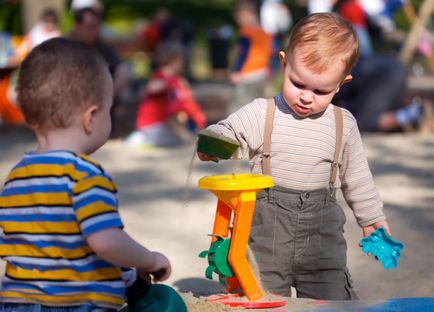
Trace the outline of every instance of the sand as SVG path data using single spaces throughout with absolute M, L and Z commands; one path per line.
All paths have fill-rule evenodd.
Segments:
M 129 234 L 149 248 L 167 254 L 173 264 L 173 273 L 167 284 L 174 287 L 188 299 L 190 311 L 226 311 L 220 306 L 199 300 L 195 297 L 222 292 L 222 288 L 218 282 L 205 279 L 206 261 L 197 256 L 203 250 L 208 249 L 210 240 L 207 234 L 211 233 L 217 199 L 209 192 L 200 190 L 196 187 L 198 179 L 207 175 L 231 173 L 233 164 L 229 161 L 223 161 L 219 164 L 194 161 L 191 179 L 187 181 L 189 163 L 193 152 L 193 145 L 164 149 L 134 149 L 125 147 L 119 139 L 109 142 L 93 156 L 111 173 L 118 186 L 121 207 L 120 212 Z M 404 297 L 433 297 L 434 290 L 434 135 L 400 134 L 396 135 L 372 135 L 363 137 L 372 172 L 381 195 L 385 203 L 385 210 L 395 238 L 403 242 L 405 247 L 397 269 L 385 270 L 373 258 L 362 253 L 358 245 L 361 234 L 350 209 L 346 206 L 347 221 L 345 232 L 348 244 L 348 265 L 360 298 L 367 301 Z M 35 143 L 30 133 L 21 129 L 0 132 L 0 183 L 4 181 L 7 173 L 24 151 L 32 149 Z M 310 306 L 313 301 L 290 298 L 285 311 L 293 311 Z M 241 170 L 246 173 L 248 169 L 246 162 L 241 162 Z M 340 197 L 340 202 L 345 205 Z

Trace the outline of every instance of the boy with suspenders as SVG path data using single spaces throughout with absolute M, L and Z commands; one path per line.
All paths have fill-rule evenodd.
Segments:
M 346 263 L 346 242 L 342 232 L 346 219 L 343 211 L 336 201 L 335 190 L 341 187 L 345 199 L 352 210 L 365 236 L 379 227 L 384 227 L 390 235 L 390 230 L 382 210 L 383 204 L 375 187 L 363 148 L 357 124 L 351 113 L 330 103 L 342 84 L 351 81 L 350 71 L 358 56 L 358 43 L 354 31 L 345 20 L 333 13 L 320 13 L 307 16 L 294 26 L 287 49 L 280 56 L 283 78 L 282 91 L 272 99 L 256 99 L 217 124 L 209 126 L 208 130 L 238 141 L 240 145 L 238 157 L 249 155 L 251 172 L 272 175 L 276 186 L 258 193 L 250 237 L 250 245 L 257 259 L 263 285 L 270 292 L 286 296 L 291 296 L 291 287 L 295 287 L 298 297 L 332 300 L 351 300 L 357 298 Z M 217 160 L 212 156 L 198 153 L 199 158 L 204 161 Z

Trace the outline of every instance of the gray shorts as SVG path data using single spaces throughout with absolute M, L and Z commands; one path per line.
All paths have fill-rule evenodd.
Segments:
M 259 266 L 263 286 L 270 292 L 284 296 L 291 296 L 291 286 L 297 289 L 297 297 L 331 300 L 348 300 L 357 299 L 346 264 L 346 242 L 343 235 L 343 227 L 346 221 L 345 215 L 341 207 L 337 204 L 334 194 L 328 189 L 323 189 L 311 191 L 297 191 L 277 186 L 260 192 L 257 198 L 250 236 L 250 244 Z

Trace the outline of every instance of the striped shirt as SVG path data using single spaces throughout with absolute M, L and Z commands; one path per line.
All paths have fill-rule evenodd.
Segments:
M 303 118 L 298 117 L 287 105 L 280 92 L 276 97 L 276 112 L 274 117 L 271 144 L 271 173 L 276 185 L 293 189 L 306 191 L 329 187 L 331 168 L 335 148 L 336 132 L 333 105 L 329 105 L 324 113 L 313 117 Z M 360 134 L 355 119 L 349 111 L 343 109 L 343 141 L 340 153 L 339 164 L 339 176 L 335 184 L 335 188 L 341 188 L 345 199 L 352 210 L 359 224 L 365 226 L 385 219 L 382 209 L 383 205 L 373 181 L 361 140 Z M 241 144 L 237 157 L 248 157 L 250 161 L 250 168 L 253 173 L 262 173 L 261 165 L 263 148 L 264 128 L 267 103 L 266 99 L 256 99 L 218 123 L 207 128 L 211 131 L 236 140 Z
M 84 156 L 65 151 L 53 151 L 41 154 L 26 153 L 23 158 L 11 171 L 0 194 L 0 226 L 3 232 L 0 236 L 0 256 L 7 262 L 5 275 L 2 280 L 0 295 L 0 302 L 13 302 L 34 303 L 55 306 L 75 306 L 89 303 L 97 307 L 117 309 L 124 303 L 125 283 L 122 279 L 120 269 L 98 257 L 87 244 L 86 237 L 103 229 L 123 227 L 117 208 L 116 188 L 110 176 L 96 163 Z

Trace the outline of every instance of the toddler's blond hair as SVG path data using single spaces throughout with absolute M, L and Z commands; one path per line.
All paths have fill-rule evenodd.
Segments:
M 356 34 L 350 23 L 345 20 L 337 14 L 333 13 L 317 13 L 306 16 L 302 19 L 293 27 L 286 51 L 287 56 L 296 52 L 301 56 L 303 61 L 307 68 L 317 73 L 321 73 L 332 65 L 339 61 L 344 62 L 344 76 L 348 74 L 357 60 L 359 52 L 359 45 Z

